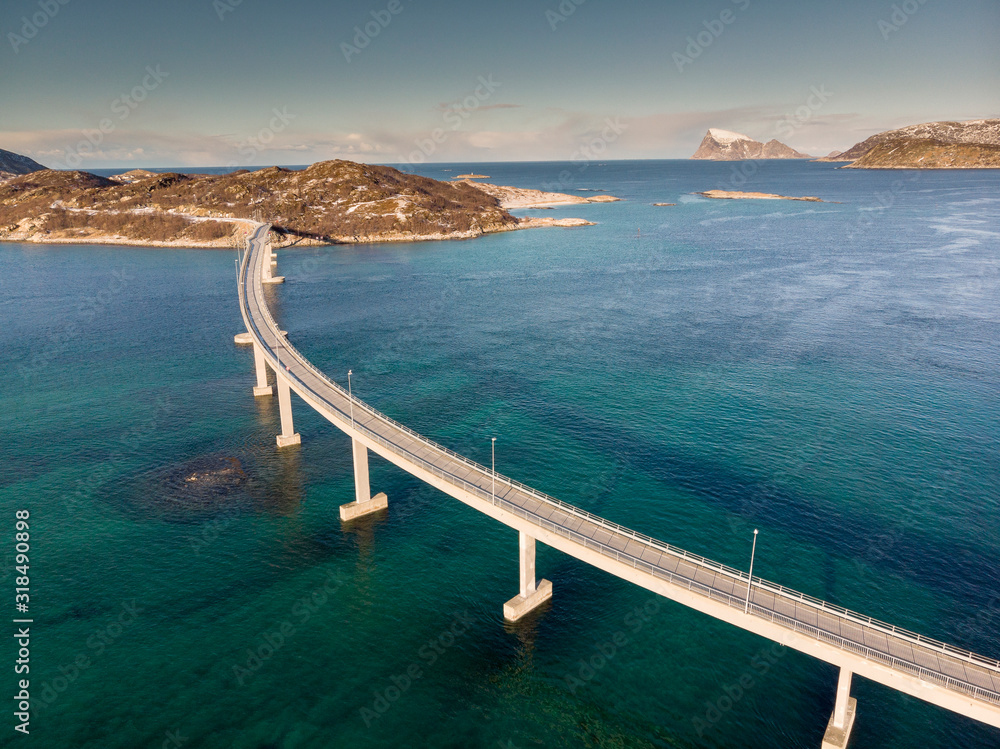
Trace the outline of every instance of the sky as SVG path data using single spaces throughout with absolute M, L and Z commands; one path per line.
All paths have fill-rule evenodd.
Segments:
M 537 160 L 688 158 L 710 127 L 735 130 L 763 142 L 774 138 L 813 156 L 845 149 L 876 132 L 919 122 L 1000 117 L 1000 4 L 993 0 L 718 0 L 698 3 L 663 0 L 563 0 L 480 2 L 473 0 L 169 0 L 2 0 L 0 20 L 0 146 L 56 168 L 103 168 L 290 165 L 339 158 L 375 163 L 474 162 Z

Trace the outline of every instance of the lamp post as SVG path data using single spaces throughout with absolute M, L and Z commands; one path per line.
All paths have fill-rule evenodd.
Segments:
M 352 428 L 354 427 L 353 402 L 351 383 L 352 370 L 349 370 L 348 374 L 349 384 L 349 392 L 350 408 Z
M 495 504 L 495 481 L 496 477 L 495 464 L 495 445 L 496 439 L 494 436 L 491 440 L 492 473 L 492 503 Z
M 754 535 L 751 558 L 750 569 L 748 580 L 747 594 L 744 614 L 748 613 L 749 601 L 752 583 L 752 577 L 754 560 L 756 543 L 758 533 L 758 529 L 754 529 Z

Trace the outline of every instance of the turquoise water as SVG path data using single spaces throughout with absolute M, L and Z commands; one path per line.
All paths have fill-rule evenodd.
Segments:
M 515 232 L 471 241 L 281 251 L 273 310 L 295 344 L 338 381 L 352 368 L 354 392 L 397 419 L 485 464 L 497 436 L 497 470 L 610 519 L 733 566 L 747 567 L 753 528 L 760 528 L 755 574 L 993 657 L 1000 656 L 1000 253 L 1000 205 L 996 172 L 851 172 L 811 163 L 768 163 L 741 185 L 730 164 L 642 162 L 599 165 L 476 164 L 496 182 L 529 187 L 581 187 L 604 189 L 626 201 L 528 213 L 591 218 L 596 227 Z M 551 606 L 521 627 L 504 626 L 501 605 L 517 592 L 517 535 L 373 457 L 372 488 L 391 497 L 388 514 L 342 528 L 336 508 L 354 497 L 349 440 L 298 402 L 295 415 L 303 446 L 278 453 L 276 404 L 252 398 L 252 355 L 231 342 L 240 329 L 233 252 L 0 245 L 3 377 L 0 381 L 0 507 L 12 534 L 16 509 L 31 511 L 32 745 L 38 747 L 534 747 L 819 747 L 837 680 L 834 668 L 659 598 L 542 546 L 537 571 L 555 584 Z M 997 747 L 1000 732 L 857 678 L 856 747 Z M 708 201 L 692 191 L 741 188 L 822 197 L 830 203 Z M 228 480 L 218 485 L 186 479 L 222 468 Z M 2 576 L 12 597 L 15 579 L 9 542 Z M 9 710 L 0 745 L 20 742 Z M 437 178 L 469 165 L 426 167 Z

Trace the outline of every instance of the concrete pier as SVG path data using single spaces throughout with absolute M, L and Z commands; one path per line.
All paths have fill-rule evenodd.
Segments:
M 341 521 L 347 521 L 382 510 L 387 508 L 387 495 L 381 492 L 372 498 L 370 492 L 368 458 L 368 448 L 352 437 L 352 443 L 355 483 L 355 501 L 344 505 L 339 506 Z
M 277 255 L 271 249 L 270 240 L 268 237 L 267 244 L 267 248 L 268 256 L 262 266 L 261 280 L 263 284 L 279 284 L 285 281 L 285 277 L 273 275 L 273 271 L 277 265 Z
M 552 597 L 552 585 L 550 581 L 544 579 L 536 583 L 535 564 L 535 538 L 520 530 L 519 535 L 520 594 L 504 604 L 504 619 L 513 623 L 526 615 Z
M 822 749 L 845 749 L 849 741 L 856 714 L 856 699 L 850 697 L 851 682 L 853 674 L 849 669 L 842 667 L 839 675 L 837 692 L 834 710 L 829 722 L 822 744 Z
M 302 443 L 300 434 L 294 432 L 291 402 L 290 397 L 290 389 L 286 381 L 282 377 L 276 376 L 279 401 L 279 407 L 282 433 L 277 436 L 277 446 L 281 448 Z
M 253 390 L 254 397 L 269 396 L 273 395 L 273 389 L 267 382 L 267 368 L 263 352 L 260 347 L 255 345 L 254 348 L 254 357 L 256 377 L 256 385 Z

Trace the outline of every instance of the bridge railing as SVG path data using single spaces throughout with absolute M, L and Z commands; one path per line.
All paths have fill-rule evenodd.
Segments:
M 574 531 L 569 530 L 494 494 L 437 466 L 358 422 L 355 411 L 352 427 L 387 449 L 452 484 L 481 498 L 619 561 L 629 560 L 634 567 L 641 567 L 660 577 L 693 590 L 697 589 L 736 608 L 743 608 L 746 599 L 729 595 L 684 576 L 675 574 Z M 424 447 L 446 455 L 487 479 L 495 478 L 491 470 L 431 440 L 380 412 L 352 394 L 314 365 L 282 335 L 265 302 L 260 307 L 270 333 L 291 356 L 283 362 L 266 345 L 263 352 L 291 376 L 295 376 L 301 386 L 338 413 L 346 424 L 351 423 L 351 415 L 311 387 L 290 370 L 292 362 L 321 380 L 361 412 L 408 435 Z M 768 592 L 795 605 L 803 605 L 846 621 L 986 669 L 1000 675 L 1000 662 L 864 615 L 755 576 L 752 581 L 752 589 Z M 746 587 L 750 578 L 746 573 L 642 534 L 543 493 L 501 474 L 495 474 L 496 483 L 511 487 L 541 502 L 597 525 L 611 532 L 634 540 Z M 852 651 L 878 653 L 879 659 L 908 664 L 907 671 L 918 670 L 936 674 L 936 679 L 965 685 L 960 692 L 990 694 L 989 701 L 1000 704 L 1000 694 L 922 668 L 841 636 L 752 603 L 749 609 L 761 617 L 780 622 L 794 622 L 796 631 L 823 632 L 822 639 Z M 251 258 L 259 253 L 248 252 L 241 267 L 240 301 L 248 327 L 263 343 L 263 333 L 249 314 L 244 287 Z M 254 272 L 251 282 L 262 289 L 259 272 Z

